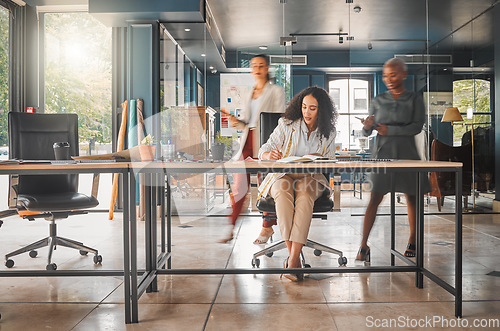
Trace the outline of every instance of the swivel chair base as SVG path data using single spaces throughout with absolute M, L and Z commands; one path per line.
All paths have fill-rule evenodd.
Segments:
M 51 261 L 53 251 L 59 246 L 63 246 L 69 248 L 78 249 L 81 255 L 86 255 L 89 253 L 95 254 L 93 260 L 95 265 L 102 262 L 102 256 L 98 254 L 98 250 L 92 248 L 84 245 L 80 242 L 74 241 L 74 240 L 57 236 L 57 227 L 54 219 L 52 219 L 50 226 L 50 236 L 42 239 L 5 255 L 5 264 L 7 268 L 12 268 L 14 265 L 14 261 L 10 258 L 17 255 L 28 252 L 30 257 L 35 258 L 38 254 L 36 249 L 49 246 L 48 263 L 45 270 L 57 270 L 57 265 Z
M 347 258 L 343 256 L 343 252 L 339 250 L 330 247 L 316 242 L 309 239 L 307 239 L 305 247 L 308 247 L 314 249 L 314 256 L 321 256 L 322 252 L 326 252 L 334 254 L 339 255 L 338 262 L 340 266 L 345 266 L 347 263 Z M 283 240 L 261 250 L 253 255 L 252 266 L 259 268 L 260 264 L 259 256 L 265 255 L 271 257 L 275 251 L 277 251 L 286 248 L 285 240 L 284 242 Z M 310 265 L 306 264 L 304 256 L 301 251 L 302 263 L 305 267 L 310 267 Z

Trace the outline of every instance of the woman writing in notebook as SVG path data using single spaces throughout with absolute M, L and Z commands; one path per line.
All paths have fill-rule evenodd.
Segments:
M 334 158 L 335 154 L 334 142 L 336 133 L 335 126 L 337 115 L 334 105 L 328 94 L 324 89 L 317 87 L 309 87 L 302 91 L 294 97 L 268 140 L 259 150 L 259 159 L 268 160 L 277 160 L 291 156 L 315 155 Z M 274 199 L 281 235 L 287 246 L 289 255 L 284 264 L 285 268 L 301 268 L 300 253 L 307 239 L 315 201 L 325 189 L 329 190 L 329 183 L 323 174 L 289 173 L 272 173 L 267 175 L 259 188 L 259 197 L 269 195 Z M 304 276 L 300 273 L 284 275 L 295 282 Z
M 250 98 L 247 101 L 239 118 L 229 114 L 227 114 L 232 125 L 239 130 L 243 131 L 240 142 L 240 149 L 233 159 L 240 160 L 244 160 L 248 157 L 257 158 L 257 153 L 261 144 L 260 139 L 260 125 L 259 121 L 261 112 L 274 113 L 283 113 L 285 106 L 285 93 L 282 87 L 271 83 L 269 77 L 269 61 L 267 55 L 260 54 L 253 57 L 250 62 L 251 73 L 254 78 L 255 82 Z M 250 178 L 249 174 L 240 174 L 234 173 L 231 187 L 233 199 L 231 200 L 232 212 L 230 216 L 230 220 L 232 227 L 230 234 L 225 238 L 220 241 L 225 242 L 233 240 L 233 233 L 236 222 L 242 210 L 246 196 L 249 190 Z M 260 236 L 253 242 L 257 244 L 262 244 L 266 243 L 273 233 L 272 225 L 277 223 L 269 222 L 264 220 Z

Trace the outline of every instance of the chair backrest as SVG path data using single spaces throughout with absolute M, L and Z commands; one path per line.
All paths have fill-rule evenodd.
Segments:
M 472 147 L 470 143 L 462 146 L 456 146 L 456 147 L 447 145 L 436 139 L 434 139 L 431 148 L 431 161 L 438 161 L 461 162 L 463 165 L 462 171 L 463 195 L 470 195 L 472 179 Z M 455 174 L 452 172 L 437 172 L 437 183 L 442 196 L 449 195 L 453 195 L 455 191 Z
M 264 144 L 268 139 L 271 134 L 276 127 L 277 127 L 279 118 L 284 114 L 280 113 L 268 113 L 262 112 L 260 115 L 260 140 L 261 144 Z
M 54 142 L 70 142 L 70 156 L 78 156 L 79 147 L 78 140 L 78 116 L 75 114 L 38 114 L 14 112 L 8 113 L 9 141 L 9 150 L 10 158 L 29 160 L 55 160 L 53 148 Z M 66 192 L 77 192 L 78 186 L 78 175 L 20 175 L 17 190 L 17 194 L 46 194 Z

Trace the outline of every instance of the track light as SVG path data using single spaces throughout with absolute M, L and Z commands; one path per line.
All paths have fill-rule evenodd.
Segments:
M 372 50 L 372 43 L 370 42 L 368 42 L 368 46 L 367 46 L 369 50 Z
M 343 37 L 341 36 L 339 36 L 339 43 L 342 44 L 343 42 Z

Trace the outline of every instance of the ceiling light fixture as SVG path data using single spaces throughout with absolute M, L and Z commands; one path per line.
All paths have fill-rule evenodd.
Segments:
M 354 7 L 353 10 L 356 14 L 357 13 L 361 12 L 362 8 L 358 5 Z
M 339 36 L 339 43 L 342 44 L 343 42 L 343 37 L 341 36 Z
M 207 55 L 203 53 L 202 52 L 201 56 L 204 57 Z
M 346 0 L 346 3 L 353 3 L 353 0 Z
M 266 46 L 259 46 L 259 49 L 263 50 L 267 50 L 269 48 Z
M 192 30 L 189 28 L 185 28 L 184 31 L 189 32 Z
M 280 45 L 283 46 L 291 46 L 297 42 L 297 38 L 295 36 L 292 36 L 288 37 L 280 37 Z
M 370 50 L 372 50 L 373 46 L 372 48 L 372 43 L 370 42 L 368 42 L 368 44 L 367 48 Z

